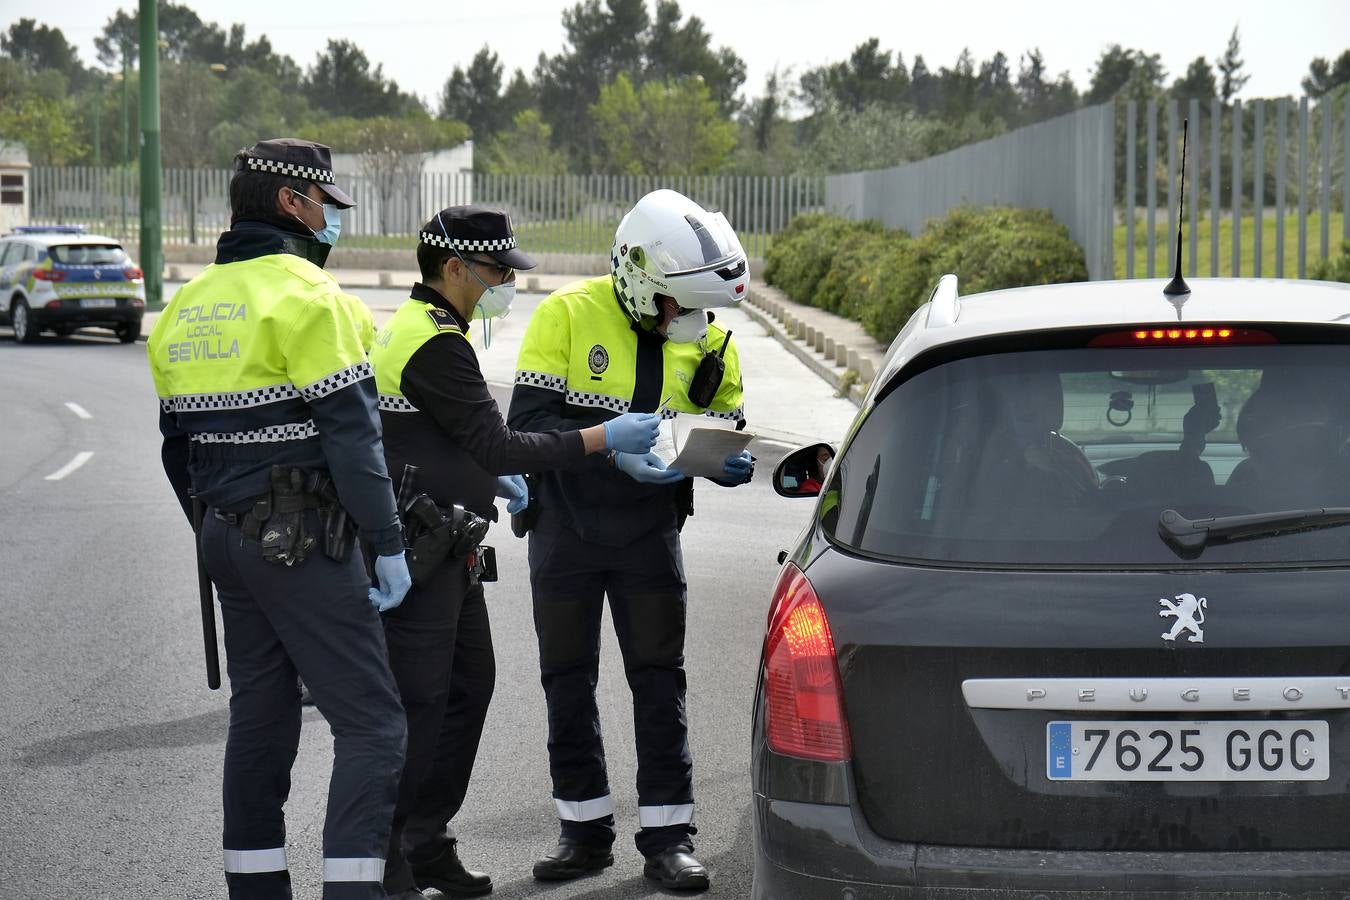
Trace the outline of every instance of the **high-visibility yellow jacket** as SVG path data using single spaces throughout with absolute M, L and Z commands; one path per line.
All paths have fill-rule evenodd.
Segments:
M 189 489 L 209 505 L 228 510 L 239 509 L 267 489 L 271 465 L 283 464 L 330 471 L 346 510 L 380 554 L 401 550 L 398 519 L 384 460 L 373 375 L 363 346 L 372 328 L 370 314 L 358 298 L 343 293 L 332 275 L 282 247 L 298 239 L 270 226 L 241 227 L 222 236 L 218 260 L 178 291 L 156 322 L 146 349 L 160 402 L 165 468 L 186 509 Z
M 411 296 L 378 333 L 371 352 L 384 428 L 386 457 L 392 477 L 400 478 L 406 463 L 419 467 L 417 487 L 443 506 L 459 503 L 485 517 L 491 516 L 499 475 L 526 473 L 576 463 L 586 454 L 583 439 L 577 431 L 534 433 L 511 430 L 506 424 L 483 378 L 476 353 L 467 337 L 469 324 L 439 292 L 420 282 L 412 288 Z
M 741 371 L 736 345 L 718 324 L 710 323 L 706 339 L 696 343 L 675 343 L 633 321 L 618 301 L 610 275 L 570 283 L 544 300 L 533 312 L 519 354 L 509 420 L 512 427 L 524 430 L 570 429 L 594 425 L 627 411 L 652 412 L 669 398 L 666 415 L 703 415 L 740 421 L 744 419 Z M 658 527 L 675 528 L 675 487 L 641 484 L 597 459 L 564 472 L 545 473 L 540 479 L 541 514 L 556 515 L 585 539 L 610 546 L 622 546 Z M 708 409 L 695 405 L 688 397 L 688 387 L 704 354 L 720 351 L 725 343 L 725 375 Z

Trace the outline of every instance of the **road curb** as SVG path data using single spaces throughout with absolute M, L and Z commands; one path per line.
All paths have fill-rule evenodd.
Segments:
M 753 319 L 812 371 L 835 388 L 837 394 L 860 406 L 874 373 L 870 358 L 865 360 L 856 350 L 850 351 L 847 345 L 826 334 L 823 328 L 808 326 L 792 315 L 785 302 L 768 296 L 762 287 L 756 286 L 750 289 L 746 303 L 741 304 L 740 309 Z M 864 370 L 868 377 L 862 380 Z

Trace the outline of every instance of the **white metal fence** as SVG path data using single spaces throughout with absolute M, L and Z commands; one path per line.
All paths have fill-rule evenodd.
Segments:
M 1186 269 L 1189 274 L 1307 277 L 1311 263 L 1337 254 L 1339 242 L 1350 239 L 1350 193 L 1345 182 L 1350 166 L 1350 95 L 1342 102 L 1281 99 L 1224 105 L 1218 98 L 1139 105 L 1133 101 L 1092 107 L 921 161 L 890 169 L 827 177 L 826 204 L 831 211 L 855 219 L 872 218 L 917 234 L 925 222 L 961 205 L 1005 205 L 1049 209 L 1084 249 L 1090 278 L 1162 276 L 1174 265 L 1182 121 L 1190 119 L 1186 185 Z
M 407 185 L 389 187 L 365 176 L 339 177 L 339 181 L 358 203 L 344 216 L 343 246 L 382 248 L 407 247 L 418 228 L 437 210 L 455 204 L 478 202 L 500 207 L 510 213 L 523 245 L 539 253 L 607 254 L 620 217 L 645 193 L 664 186 L 680 191 L 708 208 L 724 211 L 751 256 L 761 256 L 774 235 L 797 214 L 824 209 L 824 179 L 792 176 L 619 176 L 597 175 L 523 176 L 480 175 L 467 173 L 426 173 Z M 138 233 L 138 179 L 133 169 L 80 167 L 35 167 L 32 176 L 32 220 L 34 224 L 82 223 L 96 231 L 134 240 Z M 165 244 L 212 244 L 229 223 L 228 170 L 164 170 L 162 194 L 162 231 Z

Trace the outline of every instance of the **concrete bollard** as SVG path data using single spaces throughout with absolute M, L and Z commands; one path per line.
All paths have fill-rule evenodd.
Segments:
M 823 344 L 823 353 L 827 360 L 834 361 L 836 354 L 836 342 L 834 338 L 828 337 L 824 337 Z
M 181 267 L 176 265 L 172 265 L 168 267 L 168 273 L 167 280 L 176 282 L 183 281 Z
M 805 328 L 804 339 L 808 345 L 814 346 L 816 338 L 817 331 L 814 326 L 807 325 Z
M 378 275 L 378 281 L 379 287 L 384 288 L 393 287 L 393 280 L 392 273 L 387 271 L 380 271 Z
M 814 349 L 818 352 L 824 352 L 827 338 L 825 336 L 823 331 L 817 331 L 813 343 Z
M 782 318 L 782 324 L 785 332 L 791 337 L 794 333 L 796 320 L 795 317 L 790 314 L 785 314 Z
M 870 357 L 860 357 L 858 365 L 855 367 L 859 374 L 859 379 L 862 384 L 869 384 L 873 380 L 876 374 L 874 365 Z
M 540 293 L 540 282 L 538 276 L 529 276 L 526 281 L 526 291 L 530 293 Z
M 859 373 L 861 379 L 862 356 L 857 350 L 850 349 L 847 355 L 847 367 Z
M 849 349 L 846 344 L 838 343 L 836 346 L 835 360 L 837 364 L 846 366 L 848 362 Z

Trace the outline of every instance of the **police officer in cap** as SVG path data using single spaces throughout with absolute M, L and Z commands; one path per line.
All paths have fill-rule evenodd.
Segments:
M 181 288 L 158 319 L 146 346 L 160 402 L 164 469 L 186 512 L 192 502 L 206 507 L 198 548 L 219 595 L 232 696 L 224 769 L 224 869 L 231 899 L 291 898 L 283 811 L 300 733 L 299 675 L 334 733 L 334 758 L 323 842 L 324 900 L 382 899 L 385 853 L 405 746 L 405 723 L 387 656 L 378 611 L 396 607 L 410 584 L 391 484 L 386 472 L 374 379 L 361 342 L 369 314 L 322 269 L 352 199 L 335 184 L 328 146 L 284 138 L 260 142 L 238 154 L 230 186 L 231 228 L 219 238 L 215 264 Z M 378 586 L 372 586 L 348 520 L 375 550 Z
M 568 426 L 544 433 L 517 432 L 507 426 L 486 385 L 469 334 L 475 317 L 483 328 L 509 311 L 515 291 L 515 270 L 534 268 L 535 262 L 518 248 L 509 217 L 501 211 L 480 206 L 456 206 L 438 212 L 421 230 L 416 253 L 422 279 L 376 337 L 372 350 L 389 469 L 398 479 L 407 464 L 418 467 L 415 485 L 453 518 L 456 504 L 484 519 L 495 519 L 494 496 L 509 499 L 508 512 L 517 513 L 529 503 L 521 473 L 580 464 L 587 455 L 611 451 L 645 454 L 656 440 L 659 416 L 633 413 L 587 427 Z M 384 614 L 387 645 L 408 721 L 408 751 L 391 838 L 385 884 L 391 896 L 430 886 L 450 896 L 475 896 L 492 891 L 491 877 L 464 868 L 450 824 L 465 796 L 494 684 L 495 664 L 483 588 L 471 567 L 475 558 L 449 550 L 427 573 L 419 559 L 417 581 L 402 605 Z
M 540 880 L 567 880 L 611 865 L 615 825 L 595 695 L 599 660 L 601 616 L 606 595 L 633 698 L 638 771 L 638 849 L 646 859 L 643 874 L 669 888 L 701 891 L 709 886 L 709 872 L 693 854 L 694 814 L 683 661 L 686 591 L 678 530 L 692 510 L 692 481 L 667 467 L 659 456 L 616 453 L 604 464 L 541 475 L 537 519 L 528 544 L 534 614 L 549 721 L 548 750 L 561 839 L 533 868 Z M 739 303 L 749 280 L 746 254 L 726 219 L 672 190 L 657 190 L 643 197 L 618 225 L 608 274 L 570 284 L 544 300 L 533 313 L 521 346 L 509 419 L 514 428 L 551 429 L 605 422 L 620 412 L 639 410 L 712 417 L 743 424 L 741 375 L 735 344 L 706 310 Z M 716 483 L 731 487 L 751 480 L 752 458 L 747 451 L 727 457 Z

